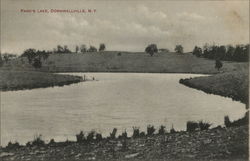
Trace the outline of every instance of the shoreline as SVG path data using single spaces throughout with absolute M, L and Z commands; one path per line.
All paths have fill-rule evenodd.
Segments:
M 225 128 L 220 126 L 211 129 L 194 131 L 195 132 L 180 131 L 169 133 L 146 135 L 135 137 L 128 137 L 124 135 L 117 137 L 102 138 L 98 140 L 95 138 L 91 138 L 82 142 L 74 141 L 57 142 L 51 141 L 47 145 L 38 139 L 31 142 L 25 146 L 18 146 L 14 144 L 8 147 L 0 148 L 0 157 L 3 161 L 12 160 L 49 160 L 47 161 L 56 160 L 126 160 L 130 159 L 135 160 L 199 160 L 216 160 L 224 159 L 226 160 L 232 158 L 242 160 L 247 160 L 249 155 L 248 152 L 248 125 L 241 125 L 243 126 L 229 127 Z
M 65 75 L 54 74 L 50 73 L 34 71 L 12 71 L 0 70 L 0 76 L 1 74 L 0 81 L 0 92 L 11 91 L 26 90 L 42 88 L 53 87 L 60 87 L 65 85 L 69 85 L 74 83 L 78 83 L 83 81 L 83 78 L 79 76 Z

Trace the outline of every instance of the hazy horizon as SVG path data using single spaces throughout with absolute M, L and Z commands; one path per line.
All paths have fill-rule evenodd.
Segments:
M 98 47 L 100 43 L 105 43 L 108 51 L 143 51 L 147 45 L 153 43 L 157 44 L 158 48 L 166 48 L 173 50 L 176 44 L 182 44 L 185 52 L 191 51 L 195 45 L 201 46 L 206 43 L 223 45 L 232 44 L 244 44 L 249 43 L 249 1 L 155 1 L 153 2 L 147 1 L 79 1 L 75 0 L 71 1 L 30 1 L 26 0 L 22 1 L 11 1 L 3 0 L 1 3 L 1 52 L 20 54 L 26 49 L 31 48 L 42 50 L 51 50 L 58 45 L 68 45 L 69 48 L 74 51 L 74 46 L 84 44 L 88 46 L 91 45 Z M 79 10 L 86 9 L 96 10 L 96 12 L 88 13 L 22 13 L 21 8 L 26 10 L 49 9 L 70 9 Z

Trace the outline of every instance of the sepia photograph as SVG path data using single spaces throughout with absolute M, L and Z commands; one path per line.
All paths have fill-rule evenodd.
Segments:
M 249 161 L 249 31 L 250 21 L 249 0 L 108 0 L 0 0 L 1 12 L 0 23 L 0 161 L 7 161 Z

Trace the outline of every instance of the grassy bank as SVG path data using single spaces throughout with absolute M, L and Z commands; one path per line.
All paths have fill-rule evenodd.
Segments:
M 83 80 L 82 79 L 82 78 L 78 76 L 62 75 L 40 72 L 28 71 L 24 71 L 0 70 L 0 91 L 17 90 L 40 88 L 58 86 L 68 85 L 73 83 L 77 83 Z
M 183 131 L 181 132 L 158 134 L 147 136 L 142 136 L 135 138 L 129 138 L 125 137 L 117 138 L 107 138 L 99 140 L 90 140 L 87 142 L 71 142 L 69 141 L 58 143 L 52 141 L 48 144 L 42 144 L 42 141 L 38 139 L 34 140 L 36 144 L 14 148 L 4 148 L 0 149 L 0 157 L 3 161 L 14 160 L 42 160 L 46 161 L 71 160 L 69 161 L 78 160 L 153 160 L 242 160 L 248 160 L 248 126 L 241 126 L 226 128 L 218 127 L 213 129 L 200 131 L 188 132 Z
M 223 96 L 232 98 L 234 100 L 241 101 L 241 102 L 246 104 L 248 109 L 249 105 L 248 99 L 249 97 L 249 79 L 248 70 L 246 69 L 244 70 L 234 71 L 230 72 L 222 73 L 206 77 L 199 77 L 188 79 L 181 79 L 180 82 L 181 83 L 185 85 L 205 92 L 211 94 L 215 94 Z

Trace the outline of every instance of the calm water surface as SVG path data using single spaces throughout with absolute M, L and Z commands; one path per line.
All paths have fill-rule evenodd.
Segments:
M 179 79 L 199 76 L 203 75 L 183 74 L 150 74 L 128 73 L 72 73 L 70 74 L 83 76 L 84 74 L 90 79 L 95 76 L 96 81 L 89 81 L 62 87 L 46 88 L 29 90 L 1 92 L 1 145 L 5 145 L 10 141 L 17 141 L 23 144 L 33 139 L 35 135 L 42 134 L 44 140 L 48 141 L 53 137 L 56 141 L 75 140 L 75 134 L 80 132 L 80 130 L 87 132 L 93 129 L 107 136 L 115 126 L 120 134 L 125 128 L 130 135 L 132 132 L 132 126 L 138 126 L 141 130 L 145 130 L 148 124 L 156 125 L 157 129 L 160 125 L 166 125 L 168 131 L 173 123 L 175 130 L 184 130 L 187 121 L 190 120 L 196 121 L 203 120 L 213 123 L 213 126 L 223 124 L 225 114 L 229 115 L 230 119 L 237 119 L 243 116 L 245 112 L 245 105 L 220 96 L 211 95 L 185 86 L 178 83 Z

